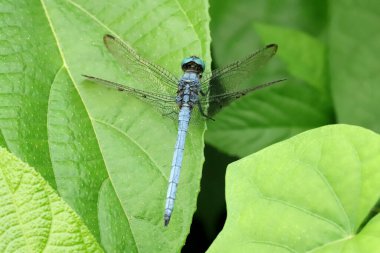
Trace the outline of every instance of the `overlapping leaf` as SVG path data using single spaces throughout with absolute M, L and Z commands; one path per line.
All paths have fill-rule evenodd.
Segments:
M 35 170 L 19 160 L 3 148 L 0 148 L 0 226 L 2 231 L 0 237 L 0 252 L 103 252 L 96 240 L 81 219 L 58 195 L 51 187 Z
M 140 88 L 139 83 L 124 72 L 103 45 L 102 38 L 105 33 L 110 33 L 126 41 L 143 56 L 179 75 L 182 57 L 197 54 L 210 64 L 207 3 L 203 1 L 174 2 L 162 1 L 72 1 L 55 0 L 51 1 L 30 1 L 4 2 L 4 18 L 1 23 L 3 37 L 1 54 L 2 60 L 0 80 L 1 109 L 0 124 L 4 142 L 12 152 L 31 164 L 58 190 L 63 197 L 82 217 L 88 227 L 105 249 L 111 252 L 129 251 L 134 252 L 177 252 L 185 242 L 195 208 L 203 160 L 203 126 L 199 125 L 192 127 L 187 141 L 183 172 L 181 176 L 177 202 L 170 227 L 163 229 L 163 210 L 171 161 L 177 130 L 175 122 L 164 118 L 151 107 L 133 98 L 86 81 L 80 74 L 94 75 Z
M 377 134 L 359 127 L 344 125 L 334 125 L 311 130 L 283 142 L 271 146 L 253 155 L 247 157 L 229 166 L 226 178 L 226 193 L 228 214 L 226 224 L 208 252 L 350 252 L 377 252 L 380 248 L 379 232 L 380 224 L 378 215 L 368 221 L 372 209 L 377 203 L 380 196 L 378 185 L 380 174 L 378 167 L 380 160 L 380 138 Z

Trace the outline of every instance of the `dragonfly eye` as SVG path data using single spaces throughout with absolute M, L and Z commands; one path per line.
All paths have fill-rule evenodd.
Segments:
M 190 70 L 197 71 L 195 72 L 202 73 L 205 69 L 205 65 L 204 63 L 199 57 L 195 56 L 190 56 L 192 57 L 185 58 L 182 62 L 181 64 L 183 71 Z
M 199 74 L 203 72 L 203 70 L 202 66 L 198 64 L 193 62 L 189 62 L 189 63 L 182 65 L 182 69 L 184 72 L 188 71 L 195 72 Z

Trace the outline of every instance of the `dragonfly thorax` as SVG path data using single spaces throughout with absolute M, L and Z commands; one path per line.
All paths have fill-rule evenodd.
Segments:
M 180 81 L 179 80 L 177 95 L 176 100 L 177 104 L 180 108 L 184 106 L 186 106 L 192 108 L 196 104 L 198 100 L 198 96 L 200 88 L 199 75 L 197 72 L 187 70 L 183 75 Z

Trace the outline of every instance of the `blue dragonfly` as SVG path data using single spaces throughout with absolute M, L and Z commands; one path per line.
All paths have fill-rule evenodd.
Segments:
M 277 80 L 243 89 L 238 87 L 245 81 L 260 67 L 266 63 L 276 52 L 278 47 L 276 44 L 271 44 L 243 59 L 221 68 L 209 72 L 203 76 L 205 69 L 205 64 L 200 58 L 193 56 L 184 59 L 181 64 L 184 75 L 179 79 L 165 69 L 146 60 L 137 54 L 135 50 L 119 39 L 111 35 L 106 34 L 103 38 L 105 45 L 110 52 L 126 69 L 131 76 L 146 89 L 138 89 L 89 75 L 82 75 L 88 79 L 130 94 L 150 104 L 164 115 L 178 120 L 178 133 L 173 156 L 164 212 L 164 226 L 168 225 L 174 208 L 174 204 L 184 152 L 185 141 L 190 119 L 194 121 L 202 119 L 209 119 L 222 108 L 237 99 L 254 91 L 279 83 L 285 79 Z

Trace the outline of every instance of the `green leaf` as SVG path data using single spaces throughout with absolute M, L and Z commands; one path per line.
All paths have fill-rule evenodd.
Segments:
M 333 125 L 311 130 L 283 142 L 274 145 L 230 165 L 227 170 L 226 183 L 226 195 L 228 214 L 224 228 L 207 252 L 378 252 L 380 248 L 379 232 L 380 228 L 379 214 L 367 223 L 366 219 L 380 197 L 378 186 L 380 179 L 380 171 L 378 167 L 380 160 L 380 136 L 368 130 L 359 127 L 346 125 Z
M 163 227 L 163 212 L 171 163 L 177 132 L 177 123 L 160 115 L 150 106 L 135 98 L 87 81 L 80 74 L 92 75 L 140 88 L 139 83 L 127 76 L 103 45 L 102 38 L 104 34 L 109 33 L 121 38 L 131 45 L 142 56 L 168 69 L 176 75 L 181 75 L 180 62 L 186 56 L 197 54 L 207 61 L 210 70 L 209 35 L 208 26 L 209 18 L 207 13 L 208 3 L 200 0 L 175 2 L 161 1 L 112 1 L 56 1 L 21 1 L 5 3 L 7 11 L 3 24 L 7 40 L 2 43 L 1 57 L 5 64 L 0 65 L 0 100 L 2 111 L 0 115 L 0 126 L 5 142 L 11 151 L 37 168 L 40 172 L 82 218 L 93 234 L 108 252 L 175 252 L 180 250 L 187 236 L 195 209 L 203 161 L 203 141 L 204 125 L 191 126 L 186 142 L 186 149 L 174 213 L 169 227 Z
M 301 0 L 285 0 L 281 1 L 273 0 L 258 0 L 254 1 L 248 0 L 238 0 L 240 1 L 228 0 L 223 1 L 215 0 L 210 0 L 211 4 L 210 12 L 212 17 L 211 24 L 211 33 L 213 40 L 212 46 L 213 50 L 213 60 L 219 66 L 227 64 L 234 60 L 244 57 L 252 51 L 259 48 L 261 36 L 252 30 L 252 24 L 257 23 L 264 23 L 276 26 L 286 27 L 300 30 L 318 38 L 325 33 L 327 21 L 327 5 L 326 1 L 313 1 L 312 3 Z M 294 42 L 293 38 L 288 38 Z
M 211 12 L 214 18 L 211 24 L 212 29 L 214 58 L 217 66 L 225 65 L 234 60 L 239 59 L 261 48 L 260 41 L 265 44 L 276 43 L 280 46 L 278 52 L 268 64 L 250 79 L 250 84 L 255 85 L 282 78 L 288 79 L 274 87 L 264 89 L 244 97 L 224 109 L 215 117 L 216 121 L 209 123 L 205 141 L 227 154 L 242 157 L 259 150 L 269 145 L 287 138 L 306 130 L 333 122 L 332 102 L 327 87 L 326 55 L 324 45 L 314 37 L 301 31 L 284 27 L 284 23 L 295 28 L 301 28 L 311 33 L 318 35 L 323 32 L 325 22 L 322 14 L 324 7 L 323 3 L 312 5 L 316 8 L 309 8 L 301 1 L 286 1 L 282 2 L 274 1 L 243 1 L 236 4 L 232 0 L 219 5 L 215 2 Z M 302 13 L 294 14 L 294 20 L 285 20 L 284 7 L 287 11 L 302 8 Z M 322 18 L 317 22 L 312 22 L 310 18 L 318 15 Z
M 10 151 L 35 168 L 54 188 L 56 187 L 55 178 L 50 159 L 47 132 L 47 111 L 50 86 L 55 75 L 62 65 L 62 63 L 47 21 L 39 1 L 23 1 L 3 1 L 0 5 L 1 18 L 0 23 L 2 38 L 0 45 L 0 106 L 1 110 L 0 117 L 0 128 L 6 145 Z
M 51 159 L 56 179 L 57 186 L 61 196 L 80 214 L 94 235 L 100 241 L 98 218 L 98 212 L 102 209 L 103 205 L 99 205 L 98 200 L 98 196 L 101 186 L 108 177 L 107 171 L 105 166 L 89 116 L 75 88 L 66 68 L 61 68 L 58 72 L 51 86 L 48 111 L 48 128 L 49 146 L 51 153 Z M 120 222 L 126 218 L 122 215 L 119 216 Z M 121 204 L 118 202 L 112 202 L 116 206 Z
M 338 122 L 360 125 L 378 132 L 380 131 L 380 123 L 379 119 L 380 115 L 380 90 L 379 85 L 380 81 L 380 77 L 378 73 L 378 64 L 380 52 L 380 38 L 377 36 L 378 32 L 378 24 L 380 21 L 380 5 L 374 1 L 362 1 L 357 4 L 352 4 L 346 1 L 331 1 L 329 7 L 330 22 L 329 31 L 329 43 L 330 47 L 329 52 L 331 84 L 332 94 L 336 108 L 337 118 Z
M 318 40 L 301 31 L 258 23 L 253 26 L 260 36 L 266 43 L 270 43 L 274 41 L 280 45 L 281 49 L 278 55 L 285 63 L 290 74 L 294 77 L 305 82 L 306 84 L 314 87 L 324 96 L 327 92 L 327 85 L 326 56 L 324 44 Z M 294 45 L 294 41 L 298 41 L 295 47 Z M 292 37 L 292 41 L 288 39 Z
M 43 178 L 32 168 L 18 159 L 3 148 L 0 148 L 0 226 L 2 230 L 0 244 L 0 252 L 7 252 L 103 252 L 101 248 L 77 214 L 66 204 Z

